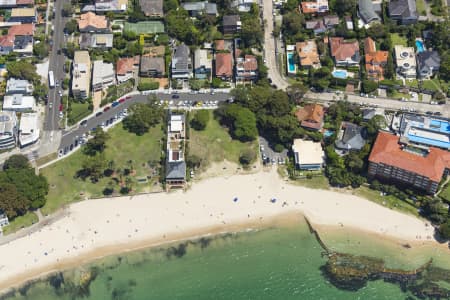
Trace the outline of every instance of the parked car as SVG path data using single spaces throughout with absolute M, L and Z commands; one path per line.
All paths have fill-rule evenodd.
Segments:
M 173 100 L 174 99 L 176 99 L 180 98 L 180 96 L 176 94 L 172 95 Z
M 103 111 L 104 112 L 108 111 L 108 110 L 112 107 L 108 106 L 104 108 Z
M 112 103 L 111 107 L 115 107 L 119 105 L 120 103 L 116 101 L 112 102 Z
M 102 115 L 103 112 L 99 111 L 101 112 L 97 112 L 96 114 L 96 118 L 97 117 L 101 115 Z
M 84 120 L 80 122 L 80 126 L 82 126 L 86 127 L 87 125 L 87 120 Z
M 119 103 L 123 103 L 125 100 L 125 98 L 122 98 L 118 100 Z

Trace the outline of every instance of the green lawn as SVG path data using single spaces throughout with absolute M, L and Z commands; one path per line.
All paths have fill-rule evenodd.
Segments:
M 426 8 L 424 0 L 417 0 L 416 3 L 417 13 L 418 11 L 419 15 L 425 16 L 426 14 Z
M 450 182 L 441 192 L 439 195 L 439 197 L 440 197 L 447 202 L 449 202 L 450 204 Z
M 389 94 L 389 97 L 392 98 L 397 99 L 401 99 L 402 97 L 408 99 L 409 99 L 412 97 L 408 94 L 401 93 L 395 90 L 393 92 Z
M 424 80 L 422 83 L 422 88 L 425 89 L 433 91 L 438 91 L 440 88 L 439 80 L 435 79 L 431 79 L 433 80 Z
M 411 87 L 413 87 L 418 88 L 419 86 L 418 80 L 416 79 L 412 79 L 414 80 L 405 80 L 406 86 Z
M 28 212 L 28 213 L 22 216 L 20 216 L 11 221 L 9 225 L 3 227 L 3 231 L 4 235 L 10 234 L 15 232 L 22 228 L 30 226 L 35 223 L 38 222 L 38 217 L 35 213 L 31 212 Z
M 321 189 L 326 190 L 330 188 L 330 186 L 327 178 L 323 175 L 319 176 L 315 176 L 309 179 L 308 178 L 298 179 L 291 181 L 293 184 L 307 187 L 313 189 Z
M 89 109 L 89 105 L 86 101 L 86 103 L 76 102 L 72 102 L 71 105 L 71 110 L 70 112 L 68 121 L 69 125 L 75 124 L 92 113 L 93 112 Z
M 407 46 L 407 38 L 399 35 L 400 34 L 394 33 L 392 33 L 391 36 L 391 41 L 393 45 L 393 46 L 398 45 Z
M 367 187 L 363 186 L 354 190 L 354 194 L 362 197 L 394 210 L 398 210 L 415 216 L 419 215 L 416 207 L 391 195 L 385 196 L 381 196 L 380 191 L 373 190 Z
M 197 131 L 191 128 L 190 130 L 189 151 L 190 154 L 194 154 L 200 157 L 204 160 L 202 167 L 204 168 L 213 162 L 219 162 L 226 160 L 237 163 L 239 163 L 239 159 L 240 155 L 244 150 L 249 149 L 254 151 L 257 153 L 258 146 L 257 141 L 243 143 L 232 139 L 226 128 L 220 126 L 217 120 L 213 119 L 213 112 L 209 110 L 210 114 L 210 120 L 205 130 L 201 131 Z M 193 117 L 195 112 L 190 115 Z
M 164 135 L 161 126 L 152 127 L 149 132 L 142 136 L 137 136 L 128 132 L 123 129 L 120 123 L 116 127 L 108 131 L 111 137 L 107 144 L 105 154 L 107 161 L 114 161 L 114 170 L 128 168 L 132 167 L 135 173 L 132 177 L 133 181 L 133 192 L 146 191 L 150 191 L 153 185 L 158 178 L 154 175 L 148 183 L 137 183 L 137 179 L 152 175 L 154 171 L 158 168 L 162 147 L 160 141 Z M 110 177 L 103 177 L 98 183 L 94 184 L 88 180 L 84 181 L 75 177 L 77 171 L 81 169 L 81 165 L 84 157 L 81 150 L 66 158 L 40 171 L 48 178 L 50 187 L 46 205 L 42 209 L 42 213 L 47 214 L 53 212 L 63 205 L 74 201 L 78 201 L 90 197 L 97 197 L 102 196 L 102 191 L 109 185 L 113 186 L 116 194 L 121 187 Z M 153 170 L 149 165 L 156 166 Z

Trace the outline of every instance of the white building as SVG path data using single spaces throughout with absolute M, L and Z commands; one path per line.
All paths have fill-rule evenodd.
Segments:
M 114 84 L 115 84 L 115 75 L 114 68 L 113 64 L 109 63 L 104 63 L 103 61 L 97 60 L 99 61 L 94 61 L 93 66 L 92 87 L 93 91 L 98 91 L 106 88 Z
M 394 48 L 397 70 L 398 75 L 405 78 L 410 79 L 415 79 L 417 74 L 416 71 L 416 59 L 415 52 L 413 47 L 405 47 L 397 44 Z
M 9 95 L 15 94 L 30 95 L 32 94 L 34 89 L 32 83 L 26 80 L 17 79 L 13 78 L 9 78 L 7 82 L 6 87 L 6 94 Z
M 15 94 L 11 95 L 5 95 L 4 97 L 3 106 L 3 110 L 6 111 L 14 111 L 19 112 L 30 111 L 34 111 L 36 106 L 36 102 L 34 97 L 32 96 L 26 96 L 19 94 Z
M 254 0 L 234 0 L 232 6 L 233 8 L 237 8 L 239 12 L 248 12 L 250 11 L 253 4 L 257 2 Z
M 73 63 L 72 80 L 72 93 L 75 98 L 80 98 L 85 99 L 90 96 L 90 87 L 91 67 L 91 63 L 88 51 L 75 51 Z
M 33 144 L 38 141 L 40 133 L 39 124 L 39 119 L 37 113 L 23 113 L 21 116 L 19 130 L 19 143 L 20 147 L 24 147 Z
M 0 149 L 7 149 L 14 148 L 16 144 L 17 126 L 17 118 L 15 113 L 10 111 L 0 111 Z
M 321 144 L 318 142 L 309 141 L 300 139 L 294 139 L 294 142 L 292 148 L 294 154 L 295 162 L 296 167 L 302 170 L 319 170 L 322 168 L 324 161 L 324 153 Z

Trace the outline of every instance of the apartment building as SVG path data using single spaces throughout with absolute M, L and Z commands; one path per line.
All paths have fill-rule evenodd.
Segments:
M 101 59 L 93 62 L 92 88 L 94 92 L 102 90 L 114 84 L 115 84 L 115 76 L 114 67 L 112 63 L 104 63 Z
M 16 144 L 17 133 L 18 127 L 18 121 L 15 112 L 9 111 L 0 111 L 0 149 L 7 149 L 14 148 Z
M 85 99 L 90 96 L 90 91 L 91 69 L 91 62 L 88 51 L 75 51 L 73 63 L 72 78 L 72 93 L 75 98 L 80 98 Z
M 174 114 L 170 113 L 169 118 L 167 144 L 166 174 L 166 189 L 169 190 L 173 188 L 184 188 L 186 183 L 186 164 L 184 155 L 185 147 L 185 118 L 184 114 Z

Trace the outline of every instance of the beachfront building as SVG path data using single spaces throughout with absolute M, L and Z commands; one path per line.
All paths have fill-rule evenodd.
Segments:
M 434 147 L 419 147 L 402 144 L 398 136 L 385 132 L 379 132 L 369 157 L 369 162 L 368 173 L 370 177 L 389 182 L 394 181 L 407 186 L 416 188 L 427 192 L 433 194 L 437 192 L 439 184 L 445 174 L 448 174 L 450 170 L 450 152 Z
M 22 113 L 20 120 L 19 133 L 19 139 L 18 137 L 20 147 L 24 147 L 36 143 L 39 139 L 40 134 L 38 113 Z
M 360 151 L 364 146 L 366 142 L 365 139 L 366 134 L 364 128 L 355 124 L 348 122 L 342 122 L 335 143 L 336 152 L 342 155 L 344 155 L 352 151 Z
M 335 62 L 336 66 L 358 66 L 360 63 L 360 56 L 359 45 L 358 41 L 354 40 L 350 41 L 346 41 L 343 37 L 330 37 L 330 43 L 331 55 Z
M 91 63 L 89 53 L 88 51 L 75 51 L 74 58 L 72 65 L 73 68 L 72 73 L 72 93 L 75 98 L 80 98 L 85 99 L 89 97 L 90 95 L 91 68 Z
M 14 148 L 16 146 L 17 128 L 18 121 L 15 112 L 9 111 L 0 111 L 0 148 L 1 150 Z
M 416 59 L 415 52 L 413 47 L 407 47 L 400 45 L 395 45 L 394 49 L 396 65 L 397 66 L 396 70 L 398 75 L 407 79 L 416 79 Z
M 298 139 L 294 139 L 292 150 L 294 154 L 295 164 L 296 167 L 301 170 L 319 170 L 322 168 L 324 161 L 324 153 L 320 142 L 315 142 L 306 140 Z
M 310 130 L 314 130 L 318 131 L 322 129 L 324 122 L 324 113 L 323 106 L 316 104 L 309 104 L 301 108 L 296 111 L 295 114 L 301 126 L 305 128 Z
M 186 164 L 184 155 L 185 151 L 185 114 L 175 114 L 169 113 L 169 122 L 167 132 L 168 132 L 167 143 L 166 174 L 165 178 L 166 190 L 169 190 L 173 188 L 184 188 L 186 183 Z

